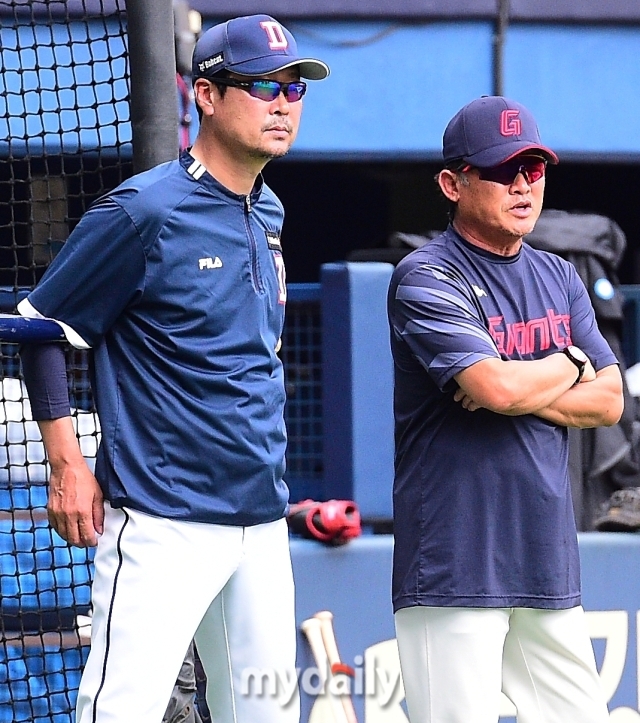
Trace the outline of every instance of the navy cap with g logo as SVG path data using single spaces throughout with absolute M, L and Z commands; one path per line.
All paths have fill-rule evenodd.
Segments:
M 501 96 L 486 96 L 475 100 L 463 107 L 451 120 L 445 130 L 443 138 L 443 156 L 445 164 L 450 164 L 455 161 L 461 161 L 480 168 L 486 168 L 498 165 L 525 151 L 537 152 L 552 163 L 558 163 L 558 156 L 551 150 L 542 144 L 535 119 L 529 110 L 521 104 Z
M 215 26 L 204 33 L 197 42 L 194 52 L 192 64 L 192 80 L 199 78 L 209 78 L 222 70 L 232 71 L 237 74 L 256 77 L 270 74 L 294 66 L 298 67 L 302 78 L 321 80 L 328 76 L 330 68 L 323 62 L 316 59 L 299 57 L 296 40 L 287 29 L 268 15 L 253 15 L 235 18 Z

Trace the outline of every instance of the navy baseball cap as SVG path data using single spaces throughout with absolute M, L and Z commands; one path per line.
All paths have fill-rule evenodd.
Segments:
M 536 122 L 531 112 L 521 104 L 501 96 L 485 96 L 471 102 L 462 108 L 451 120 L 446 127 L 443 138 L 443 157 L 446 165 L 458 160 L 480 168 L 486 168 L 498 165 L 525 151 L 530 151 L 538 153 L 554 164 L 558 163 L 558 157 L 552 150 L 542 144 Z
M 268 15 L 252 15 L 234 18 L 211 28 L 199 38 L 194 51 L 192 63 L 192 80 L 199 78 L 209 78 L 223 70 L 232 71 L 238 74 L 249 76 L 264 76 L 294 66 L 299 68 L 301 77 L 313 80 L 325 79 L 330 73 L 328 66 L 320 60 L 300 57 L 295 39 L 285 27 Z

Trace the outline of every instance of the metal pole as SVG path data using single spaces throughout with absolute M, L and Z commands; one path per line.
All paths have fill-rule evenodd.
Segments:
M 496 10 L 498 11 L 493 39 L 493 94 L 502 96 L 504 93 L 504 46 L 509 23 L 510 5 L 510 0 L 497 0 L 498 5 Z
M 126 0 L 128 43 L 130 66 L 130 106 L 133 141 L 133 166 L 135 174 L 148 169 L 163 162 L 175 159 L 178 154 L 178 114 L 173 5 L 171 0 Z

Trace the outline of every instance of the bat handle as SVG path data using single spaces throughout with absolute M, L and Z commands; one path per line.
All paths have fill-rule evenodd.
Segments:
M 301 623 L 301 629 L 308 641 L 317 667 L 320 680 L 323 686 L 326 686 L 327 680 L 328 659 L 325 648 L 322 633 L 322 626 L 321 621 L 314 617 L 306 620 Z M 337 697 L 326 690 L 326 695 L 327 699 L 330 704 L 329 710 L 329 714 L 332 720 L 325 723 L 350 723 L 347 717 L 342 703 Z
M 324 644 L 321 626 L 321 622 L 314 618 L 310 618 L 303 621 L 300 627 L 306 637 L 312 652 L 315 663 L 318 668 L 320 679 L 324 683 L 327 677 L 327 663 L 328 659 Z
M 329 611 L 322 611 L 317 613 L 314 617 L 320 621 L 322 638 L 331 670 L 332 674 L 340 674 L 335 668 L 341 665 L 341 660 L 336 641 L 333 625 L 333 614 Z M 357 719 L 351 698 L 347 695 L 342 695 L 341 699 L 347 723 L 357 723 Z
M 330 666 L 333 666 L 341 662 L 333 629 L 333 614 L 329 611 L 321 611 L 314 616 L 320 621 L 322 637 L 326 651 Z

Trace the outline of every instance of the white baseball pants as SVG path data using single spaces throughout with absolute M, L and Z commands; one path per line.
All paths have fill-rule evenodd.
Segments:
M 91 648 L 78 693 L 77 723 L 161 723 L 190 640 L 194 637 L 208 679 L 207 700 L 215 723 L 299 723 L 299 702 L 295 676 L 296 637 L 293 582 L 286 520 L 249 527 L 234 527 L 162 519 L 127 509 L 113 509 L 106 504 L 105 530 L 98 543 L 92 592 L 93 612 Z
M 518 709 L 518 723 L 607 723 L 609 716 L 597 671 L 582 607 L 563 610 L 411 607 L 397 611 L 395 618 L 402 673 L 410 723 L 498 723 L 501 688 Z

